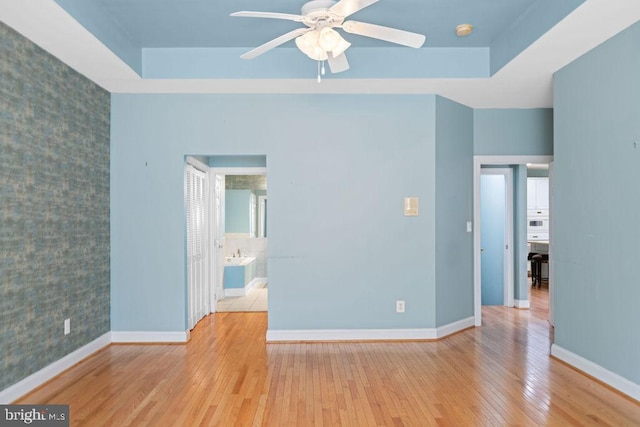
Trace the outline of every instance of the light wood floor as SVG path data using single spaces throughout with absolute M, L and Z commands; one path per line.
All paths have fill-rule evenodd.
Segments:
M 463 426 L 516 425 L 640 425 L 640 405 L 620 395 L 549 356 L 550 328 L 546 320 L 548 290 L 532 290 L 532 310 L 524 310 L 490 307 L 483 308 L 484 325 L 435 342 L 279 344 L 264 344 L 267 313 L 220 313 L 207 317 L 193 330 L 191 342 L 186 345 L 111 345 L 17 403 L 70 403 L 71 425 L 109 426 L 181 426 L 204 425 L 236 426 L 253 425 L 278 426 L 417 426 L 440 425 Z

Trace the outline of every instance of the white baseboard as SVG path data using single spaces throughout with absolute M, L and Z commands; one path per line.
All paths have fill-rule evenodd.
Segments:
M 0 404 L 8 404 L 18 399 L 81 361 L 107 346 L 111 343 L 111 333 L 108 332 L 103 335 L 36 372 L 0 392 Z
M 305 341 L 309 342 L 318 341 L 356 341 L 379 340 L 436 340 L 464 329 L 474 326 L 474 318 L 470 317 L 441 327 L 435 328 L 395 329 L 333 329 L 311 330 L 267 330 L 266 342 L 301 341 Z
M 185 343 L 189 341 L 190 337 L 190 331 L 111 331 L 111 342 L 114 343 Z
M 475 326 L 475 318 L 472 316 L 467 318 L 442 326 L 436 328 L 436 338 L 440 339 L 453 334 L 461 331 Z
M 516 308 L 523 309 L 529 309 L 530 307 L 530 301 L 528 300 L 516 300 L 518 299 L 514 300 L 514 305 Z
M 551 355 L 595 378 L 636 400 L 640 401 L 640 384 L 637 384 L 621 376 L 606 369 L 601 366 L 567 350 L 553 343 L 551 349 Z
M 268 281 L 266 278 L 262 278 L 256 277 L 243 288 L 228 288 L 224 289 L 224 297 L 237 297 L 246 296 L 249 291 L 259 283 Z

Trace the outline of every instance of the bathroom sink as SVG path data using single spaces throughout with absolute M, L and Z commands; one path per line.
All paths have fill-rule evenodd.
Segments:
M 228 265 L 244 265 L 248 264 L 252 261 L 256 259 L 252 257 L 248 257 L 242 256 L 240 257 L 225 257 L 225 264 Z

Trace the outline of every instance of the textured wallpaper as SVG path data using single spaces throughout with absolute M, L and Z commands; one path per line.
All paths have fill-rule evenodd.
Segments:
M 110 294 L 109 163 L 110 94 L 106 92 L 0 22 L 0 391 L 109 331 Z M 63 325 L 66 318 L 71 318 L 71 333 L 65 337 Z

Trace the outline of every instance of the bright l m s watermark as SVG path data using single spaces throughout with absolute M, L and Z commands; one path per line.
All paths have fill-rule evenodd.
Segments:
M 0 405 L 0 427 L 21 426 L 29 425 L 40 427 L 69 427 L 69 405 Z

